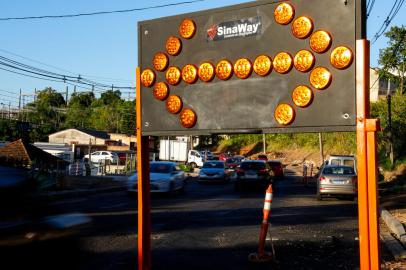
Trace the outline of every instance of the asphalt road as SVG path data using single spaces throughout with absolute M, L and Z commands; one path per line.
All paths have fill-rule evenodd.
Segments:
M 270 220 L 272 224 L 271 231 L 277 259 L 271 264 L 253 264 L 248 261 L 248 255 L 257 250 L 264 195 L 262 191 L 254 190 L 236 192 L 231 184 L 200 184 L 193 178 L 189 179 L 185 193 L 174 196 L 152 196 L 152 269 L 296 269 L 355 269 L 359 267 L 357 216 L 357 206 L 356 202 L 330 198 L 320 202 L 316 200 L 314 184 L 306 187 L 300 182 L 300 178 L 291 175 L 280 181 L 276 181 Z M 0 262 L 0 269 L 20 269 L 27 266 L 43 269 L 137 269 L 137 205 L 135 196 L 131 197 L 124 192 L 115 192 L 91 195 L 87 197 L 66 199 L 52 202 L 53 206 L 61 207 L 67 211 L 86 213 L 93 218 L 93 223 L 77 238 L 9 250 L 0 253 L 4 257 Z M 266 248 L 271 251 L 270 243 L 268 239 Z

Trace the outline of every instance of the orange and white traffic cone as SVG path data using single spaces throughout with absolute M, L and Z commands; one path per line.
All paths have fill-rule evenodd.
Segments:
M 252 262 L 260 263 L 263 262 L 268 262 L 274 259 L 274 252 L 273 243 L 272 246 L 272 252 L 266 252 L 265 249 L 265 243 L 268 230 L 269 226 L 269 219 L 271 207 L 272 202 L 273 194 L 272 184 L 271 183 L 266 191 L 263 213 L 263 220 L 261 226 L 260 234 L 259 239 L 259 243 L 258 252 L 249 254 L 248 259 Z

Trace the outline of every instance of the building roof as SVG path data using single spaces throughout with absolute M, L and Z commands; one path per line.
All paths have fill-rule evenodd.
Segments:
M 24 142 L 20 139 L 10 143 L 0 148 L 0 158 L 5 159 L 7 162 L 12 163 L 30 164 L 34 161 L 38 161 L 42 163 L 50 163 L 58 161 L 64 161 L 28 143 Z
M 76 130 L 78 131 L 94 137 L 102 139 L 110 139 L 110 135 L 107 132 L 95 130 L 82 128 L 72 128 L 64 130 L 63 130 L 56 132 L 52 134 L 50 134 L 50 136 L 53 135 L 60 134 L 58 133 L 63 133 L 69 130 Z
M 90 129 L 76 128 L 78 130 L 85 133 L 98 138 L 105 139 L 110 139 L 110 135 L 107 132 L 95 130 Z

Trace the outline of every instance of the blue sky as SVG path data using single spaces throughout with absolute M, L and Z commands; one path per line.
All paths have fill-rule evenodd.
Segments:
M 92 80 L 108 84 L 134 86 L 134 71 L 137 64 L 137 22 L 143 20 L 236 4 L 250 1 L 232 0 L 205 0 L 205 1 L 182 5 L 127 13 L 69 18 L 14 21 L 0 21 L 0 55 L 28 64 L 67 75 L 78 74 Z M 82 13 L 101 11 L 139 8 L 181 2 L 181 0 L 155 1 L 104 0 L 16 0 L 12 1 L 0 1 L 0 18 L 11 17 L 54 15 Z M 18 94 L 20 87 L 24 93 L 33 93 L 34 89 L 41 89 L 50 86 L 60 91 L 65 90 L 66 85 L 62 83 L 56 83 L 24 77 L 0 70 L 0 102 L 14 106 L 18 104 Z M 368 20 L 368 38 L 371 39 L 375 33 L 379 29 L 386 18 L 395 0 L 377 0 Z M 383 35 L 371 48 L 371 66 L 376 66 L 380 48 L 385 47 L 387 40 Z M 394 25 L 406 25 L 406 5 L 404 5 L 387 29 Z M 22 58 L 18 55 L 56 67 L 47 66 Z M 123 97 L 128 97 L 128 90 L 124 90 Z M 73 91 L 73 87 L 69 85 L 69 92 Z M 132 92 L 130 96 L 135 97 Z

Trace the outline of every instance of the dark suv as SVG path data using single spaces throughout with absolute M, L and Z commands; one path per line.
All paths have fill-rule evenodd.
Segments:
M 246 160 L 248 161 L 243 161 L 237 169 L 236 173 L 237 175 L 237 179 L 235 183 L 235 189 L 240 190 L 246 185 L 254 185 L 265 188 L 272 182 L 273 173 L 270 167 L 266 161 L 260 160 Z

